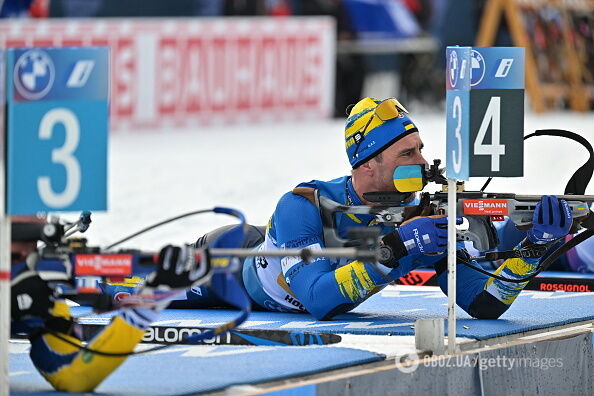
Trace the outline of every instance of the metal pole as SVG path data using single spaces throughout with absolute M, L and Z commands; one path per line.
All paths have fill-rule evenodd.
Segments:
M 7 214 L 6 193 L 7 189 L 6 170 L 6 145 L 5 114 L 5 75 L 6 59 L 4 51 L 0 51 L 0 165 L 0 396 L 4 396 L 9 394 L 9 377 L 8 346 L 10 334 L 10 281 L 11 257 L 10 253 L 11 249 L 11 219 Z M 0 6 L 5 2 L 2 0 Z
M 0 396 L 4 396 L 9 394 L 9 379 L 8 374 L 9 370 L 8 363 L 8 347 L 10 332 L 10 268 L 11 264 L 10 260 L 11 228 L 10 216 L 6 215 L 5 188 L 5 159 L 3 151 L 0 159 Z
M 5 77 L 4 68 L 6 66 L 4 52 L 0 53 L 0 69 L 3 71 L 0 74 L 0 179 L 0 396 L 4 396 L 9 394 L 9 382 L 8 345 L 10 333 L 10 268 L 11 264 L 10 260 L 11 228 L 10 218 L 7 214 L 6 193 L 7 189 L 6 180 L 6 146 L 5 115 L 4 111 L 5 105 L 5 86 L 4 81 Z
M 11 235 L 10 218 L 2 213 L 0 220 L 0 395 L 4 396 L 9 394 L 9 379 L 8 374 L 9 370 L 8 359 L 8 347 L 10 331 L 10 243 Z
M 456 209 L 457 205 L 456 198 L 456 180 L 448 179 L 448 288 L 448 346 L 447 350 L 448 354 L 452 354 L 456 352 L 456 263 Z

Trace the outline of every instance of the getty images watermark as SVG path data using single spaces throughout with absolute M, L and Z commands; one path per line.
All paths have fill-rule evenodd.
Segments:
M 397 362 L 397 369 L 402 372 L 407 373 L 412 373 L 421 365 L 425 367 L 442 368 L 453 368 L 476 367 L 483 371 L 492 368 L 503 368 L 511 371 L 515 369 L 526 368 L 539 369 L 545 371 L 554 368 L 559 368 L 563 367 L 563 358 L 540 358 L 499 356 L 493 357 L 481 357 L 477 355 L 464 355 L 433 357 L 427 356 L 421 358 L 415 353 L 411 353 L 404 358 Z

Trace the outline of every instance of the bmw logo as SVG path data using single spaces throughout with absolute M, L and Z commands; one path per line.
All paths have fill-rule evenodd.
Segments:
M 51 89 L 55 78 L 55 68 L 52 60 L 43 50 L 33 49 L 22 54 L 18 59 L 15 65 L 14 74 L 14 84 L 19 94 L 24 98 L 30 100 L 38 100 L 44 97 Z
M 475 50 L 472 50 L 471 55 L 471 86 L 475 86 L 479 84 L 482 80 L 485 74 L 485 62 L 484 58 L 481 53 Z

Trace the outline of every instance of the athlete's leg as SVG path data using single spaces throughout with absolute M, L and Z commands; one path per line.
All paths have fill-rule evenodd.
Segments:
M 170 302 L 169 308 L 189 308 L 194 309 L 223 307 L 226 308 L 232 306 L 221 300 L 208 286 L 196 286 L 186 292 L 185 298 Z M 249 224 L 241 248 L 251 248 L 260 244 L 264 239 L 264 232 L 265 227 L 261 227 L 250 225 Z M 196 248 L 203 248 L 207 247 L 220 236 L 237 225 L 227 225 L 214 230 L 200 237 L 194 244 Z
M 495 319 L 501 316 L 510 306 L 528 282 L 517 283 L 498 280 L 474 270 L 463 264 L 458 264 L 456 268 L 457 274 L 456 301 L 458 305 L 473 317 L 483 319 Z M 496 274 L 513 279 L 527 276 L 534 272 L 538 266 L 538 259 L 508 259 L 497 269 Z M 438 281 L 441 289 L 447 294 L 447 257 L 436 263 L 435 268 L 438 275 Z M 469 257 L 465 250 L 457 250 L 458 262 L 462 260 L 469 261 Z M 471 262 L 475 266 L 479 265 L 475 262 Z
M 30 336 L 31 343 L 30 356 L 34 364 L 40 373 L 56 390 L 71 392 L 87 392 L 91 391 L 122 363 L 127 357 L 110 357 L 87 353 L 81 350 L 82 343 L 72 332 L 73 327 L 67 328 L 62 324 L 63 330 L 53 330 L 58 332 L 60 338 L 51 333 L 39 332 Z M 157 313 L 149 309 L 144 309 L 143 313 L 149 312 L 150 318 L 142 320 L 134 320 L 133 316 L 138 314 L 131 310 L 121 310 L 108 325 L 89 342 L 88 347 L 92 349 L 113 353 L 127 353 L 132 352 L 134 348 L 141 340 L 147 327 L 156 317 Z M 71 320 L 70 310 L 65 302 L 59 300 L 52 309 L 53 323 L 59 318 L 65 319 L 65 323 Z M 64 338 L 73 344 L 65 343 Z
M 256 246 L 263 242 L 265 234 L 265 226 L 258 226 L 248 225 L 247 231 L 243 242 L 240 248 L 251 248 Z M 207 233 L 200 237 L 194 244 L 196 248 L 200 248 L 207 247 L 217 238 L 225 232 L 236 226 L 234 225 L 227 225 L 229 226 L 224 226 Z

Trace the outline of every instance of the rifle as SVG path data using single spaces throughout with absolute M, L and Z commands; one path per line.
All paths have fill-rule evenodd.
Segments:
M 445 214 L 447 210 L 447 180 L 444 175 L 446 169 L 440 168 L 441 160 L 436 159 L 431 166 L 411 165 L 397 167 L 394 172 L 394 184 L 397 191 L 364 193 L 363 197 L 375 206 L 345 206 L 320 196 L 320 205 L 323 209 L 333 212 L 359 214 L 374 214 L 378 223 L 397 225 L 415 216 L 434 214 Z M 492 221 L 503 221 L 506 215 L 520 229 L 528 229 L 531 225 L 533 214 L 537 204 L 541 199 L 541 195 L 522 195 L 511 193 L 488 193 L 484 191 L 492 179 L 491 176 L 479 191 L 465 191 L 463 182 L 459 182 L 457 188 L 457 215 L 466 217 L 468 228 L 457 232 L 457 240 L 462 241 L 471 241 L 476 249 L 482 252 L 493 249 L 500 243 Z M 592 229 L 593 220 L 590 205 L 594 200 L 594 195 L 585 195 L 585 190 L 594 173 L 594 150 L 590 142 L 576 133 L 564 130 L 538 130 L 524 137 L 526 139 L 537 136 L 553 136 L 571 139 L 583 145 L 590 154 L 588 161 L 578 169 L 570 179 L 563 195 L 557 195 L 558 199 L 566 200 L 570 207 L 575 226 L 570 232 L 575 233 L 584 228 Z M 415 206 L 407 204 L 412 194 L 423 189 L 430 182 L 442 185 L 442 191 L 431 194 L 422 192 L 419 204 Z
M 39 274 L 41 278 L 49 282 L 61 296 L 93 305 L 97 313 L 105 312 L 125 305 L 126 301 L 121 301 L 119 306 L 113 306 L 112 296 L 103 294 L 100 285 L 110 282 L 122 282 L 125 278 L 136 277 L 144 278 L 156 269 L 159 254 L 152 252 L 145 252 L 135 249 L 122 249 L 113 251 L 114 247 L 138 235 L 168 223 L 190 216 L 214 211 L 215 213 L 238 212 L 228 208 L 215 208 L 189 212 L 160 222 L 143 229 L 103 248 L 96 246 L 89 246 L 86 238 L 72 237 L 75 232 L 85 233 L 91 222 L 91 212 L 83 212 L 77 222 L 64 222 L 55 216 L 47 224 L 13 224 L 13 229 L 18 228 L 17 232 L 13 233 L 13 241 L 41 241 L 42 245 L 37 248 L 37 257 L 34 268 Z M 297 256 L 306 261 L 321 257 L 344 258 L 352 258 L 364 261 L 378 261 L 377 240 L 379 229 L 355 229 L 348 233 L 356 247 L 334 248 L 327 248 L 319 250 L 301 249 L 289 249 L 274 251 L 256 251 L 250 248 L 202 248 L 195 251 L 195 260 L 205 265 L 205 281 L 209 280 L 215 273 L 239 272 L 242 264 L 237 260 L 220 260 L 221 257 L 243 258 L 264 255 L 271 257 Z M 26 264 L 22 262 L 12 267 L 13 274 L 21 271 Z
M 457 231 L 457 241 L 471 241 L 475 248 L 482 252 L 496 248 L 499 244 L 498 235 L 493 225 L 493 221 L 504 221 L 506 216 L 515 224 L 518 229 L 529 229 L 532 223 L 533 214 L 542 196 L 536 195 L 522 195 L 510 193 L 486 193 L 479 191 L 462 191 L 457 193 L 457 214 L 465 218 L 468 223 L 467 229 L 461 229 Z M 423 211 L 427 206 L 431 206 L 432 214 L 447 214 L 448 199 L 448 192 L 437 192 L 433 194 L 423 193 L 418 206 L 391 206 L 370 207 L 369 212 L 375 214 L 377 221 L 386 224 L 397 225 Z M 594 202 L 594 195 L 557 195 L 557 199 L 563 199 L 568 202 L 575 225 L 573 234 L 582 228 L 589 228 L 589 218 L 592 212 L 589 207 L 589 203 Z M 365 199 L 385 205 L 391 198 L 391 193 L 369 193 L 364 195 Z M 366 210 L 354 209 L 360 213 Z M 326 201 L 325 206 L 333 205 Z M 351 212 L 347 209 L 345 213 Z
M 134 295 L 116 299 L 111 295 L 102 292 L 101 285 L 111 282 L 121 282 L 126 278 L 134 276 L 143 278 L 156 269 L 159 254 L 130 249 L 122 249 L 114 252 L 110 249 L 136 236 L 165 224 L 193 215 L 211 212 L 228 214 L 240 219 L 241 223 L 233 229 L 246 227 L 244 216 L 236 210 L 225 208 L 213 208 L 186 213 L 147 227 L 104 248 L 88 246 L 86 238 L 72 237 L 75 232 L 85 233 L 91 223 L 91 212 L 83 212 L 76 222 L 65 222 L 53 216 L 47 224 L 13 223 L 13 241 L 29 242 L 42 241 L 30 263 L 22 262 L 12 265 L 13 275 L 29 267 L 37 272 L 53 289 L 55 294 L 93 307 L 93 312 L 102 313 L 129 306 L 150 306 L 159 303 L 159 296 Z M 226 338 L 227 342 L 237 345 L 250 343 L 255 344 L 271 340 L 288 345 L 326 344 L 339 342 L 341 338 L 330 335 L 314 336 L 308 333 L 272 332 L 267 331 L 254 334 L 248 330 L 236 329 L 247 317 L 251 309 L 249 298 L 243 293 L 232 292 L 239 287 L 229 280 L 235 280 L 233 273 L 241 270 L 242 266 L 237 258 L 263 255 L 277 256 L 296 255 L 307 261 L 317 257 L 353 257 L 367 261 L 377 262 L 377 243 L 378 229 L 352 234 L 362 248 L 345 248 L 316 250 L 304 249 L 266 252 L 231 247 L 196 249 L 196 261 L 203 267 L 201 283 L 211 282 L 215 292 L 226 301 L 240 308 L 241 312 L 234 320 L 214 328 L 190 328 L 175 342 L 184 344 L 209 343 L 219 339 L 221 335 L 233 330 Z M 98 355 L 119 357 L 158 350 L 173 343 L 141 352 L 125 353 L 108 353 L 78 346 L 51 328 L 46 328 L 47 332 L 76 347 Z M 76 323 L 84 331 L 89 331 L 89 325 Z M 162 331 L 162 328 L 152 326 L 151 331 Z M 214 277 L 221 275 L 215 284 Z
M 465 218 L 468 223 L 467 229 L 458 229 L 457 234 L 458 241 L 470 241 L 478 251 L 482 252 L 496 248 L 499 243 L 498 236 L 492 221 L 503 221 L 506 216 L 520 229 L 528 229 L 531 225 L 534 211 L 541 195 L 522 195 L 511 193 L 491 193 L 480 191 L 463 191 L 463 184 L 458 184 L 460 191 L 457 192 L 457 214 Z M 350 206 L 339 204 L 324 196 L 319 196 L 320 207 L 324 210 L 335 213 L 374 215 L 376 222 L 387 225 L 398 225 L 416 216 L 447 213 L 448 200 L 447 181 L 443 175 L 444 170 L 439 168 L 441 161 L 437 159 L 430 167 L 423 169 L 424 185 L 431 181 L 440 183 L 445 187 L 443 191 L 431 194 L 426 192 L 422 193 L 418 205 L 411 205 L 406 202 L 412 193 L 395 191 L 363 193 L 363 198 L 377 205 L 366 205 Z M 557 198 L 566 200 L 570 207 L 575 226 L 572 234 L 583 228 L 591 228 L 594 221 L 589 205 L 594 201 L 594 195 L 567 195 L 557 195 Z

